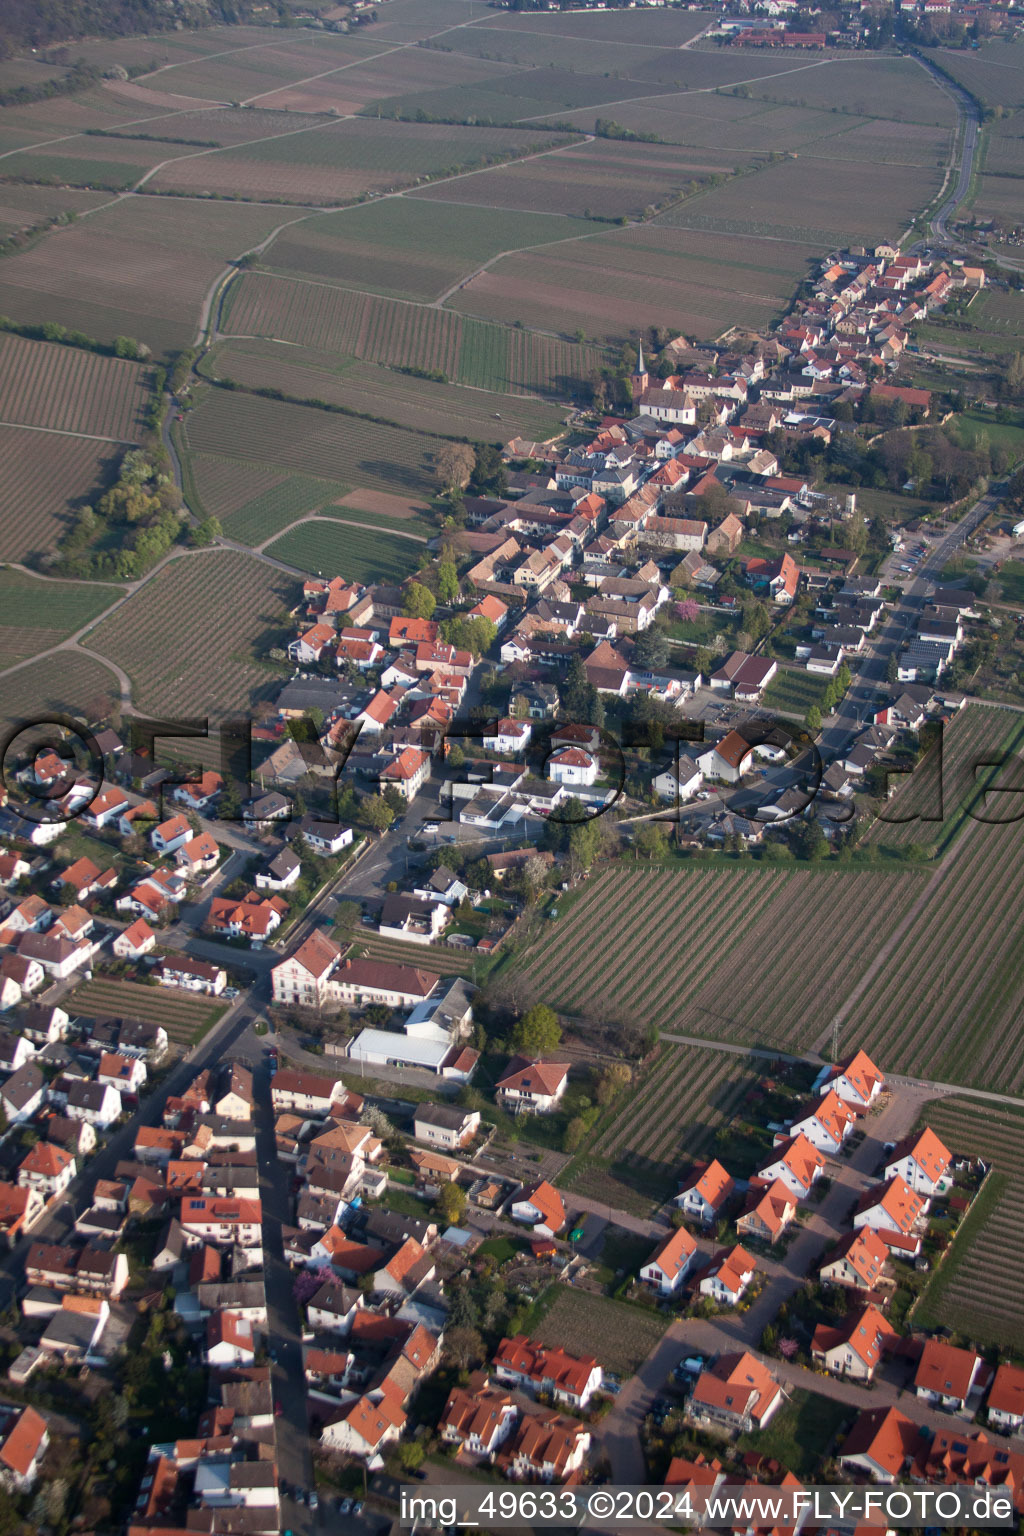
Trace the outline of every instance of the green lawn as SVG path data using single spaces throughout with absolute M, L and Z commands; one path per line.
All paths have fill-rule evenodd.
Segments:
M 736 1449 L 741 1452 L 752 1450 L 766 1457 L 775 1458 L 798 1478 L 810 1480 L 845 1422 L 852 1421 L 856 1410 L 807 1389 L 795 1388 L 764 1430 L 739 1436 Z
M 765 692 L 764 701 L 766 707 L 803 714 L 814 704 L 821 708 L 828 680 L 810 673 L 781 667 Z
M 1002 597 L 1005 602 L 1017 604 L 1024 606 L 1024 562 L 1016 561 L 1006 561 L 1001 568 L 998 578 L 1001 589 Z
M 73 633 L 114 603 L 126 590 L 122 587 L 111 584 L 94 584 L 74 582 L 50 582 L 28 576 L 12 568 L 0 568 L 0 623 L 4 626 L 61 630 L 68 634 Z
M 365 583 L 378 582 L 398 583 L 417 569 L 424 546 L 411 540 L 338 522 L 334 518 L 305 524 L 269 544 L 266 552 L 279 560 L 311 573 L 321 572 Z
M 994 420 L 991 413 L 983 411 L 967 411 L 954 418 L 959 437 L 965 446 L 973 446 L 980 435 L 985 434 L 993 446 L 1001 445 L 1017 459 L 1024 454 L 1024 426 L 1010 422 L 999 422 Z

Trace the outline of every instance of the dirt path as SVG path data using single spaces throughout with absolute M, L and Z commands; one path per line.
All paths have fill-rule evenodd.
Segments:
M 0 420 L 0 427 L 7 427 L 19 430 L 69 437 L 84 440 L 111 444 L 116 446 L 135 447 L 139 443 L 137 439 L 130 440 L 48 427 L 31 425 L 24 423 L 5 420 Z
M 411 533 L 397 529 L 383 528 L 378 525 L 361 522 L 354 518 L 342 517 L 319 512 L 311 512 L 297 519 L 259 544 L 251 547 L 251 552 L 259 555 L 270 545 L 286 535 L 296 528 L 311 522 L 338 523 L 363 529 L 375 533 L 402 538 L 423 545 L 427 544 L 428 540 L 425 536 Z M 249 548 L 249 546 L 232 546 L 237 547 Z

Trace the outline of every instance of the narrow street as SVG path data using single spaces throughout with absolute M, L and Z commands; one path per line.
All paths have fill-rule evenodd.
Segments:
M 289 1188 L 290 1166 L 276 1158 L 270 1074 L 265 1061 L 259 1064 L 254 1074 L 255 1116 L 263 1221 L 264 1266 L 270 1347 L 278 1358 L 271 1368 L 275 1405 L 280 1404 L 283 1413 L 274 1419 L 279 1476 L 292 1488 L 311 1490 L 314 1486 L 299 1312 L 293 1292 L 294 1277 L 283 1259 L 282 1227 L 289 1224 L 290 1206 Z M 290 1495 L 282 1500 L 282 1529 L 290 1529 L 299 1536 L 314 1530 L 317 1522 L 311 1510 Z

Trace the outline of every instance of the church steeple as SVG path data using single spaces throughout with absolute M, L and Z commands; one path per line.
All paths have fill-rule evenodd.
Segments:
M 636 368 L 631 377 L 631 382 L 634 402 L 647 390 L 649 384 L 649 374 L 645 366 L 641 338 L 638 344 L 638 356 Z

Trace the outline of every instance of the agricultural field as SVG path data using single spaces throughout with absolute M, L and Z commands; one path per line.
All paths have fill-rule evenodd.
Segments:
M 659 1046 L 656 1059 L 639 1087 L 613 1115 L 609 1124 L 599 1123 L 598 1131 L 585 1150 L 571 1162 L 558 1178 L 559 1187 L 583 1197 L 596 1198 L 638 1215 L 649 1215 L 675 1193 L 690 1162 L 710 1154 L 709 1147 L 717 1131 L 726 1126 L 755 1079 L 756 1068 L 745 1057 L 698 1047 L 664 1044 Z
M 1000 106 L 1014 108 L 1024 105 L 1024 49 L 1018 41 L 987 40 L 977 52 L 948 49 L 936 51 L 936 62 L 988 107 Z
M 558 1286 L 555 1301 L 538 1322 L 529 1324 L 530 1336 L 542 1344 L 563 1349 L 573 1355 L 594 1357 L 606 1370 L 616 1373 L 623 1379 L 632 1376 L 662 1338 L 670 1320 L 669 1314 L 650 1311 L 596 1294 Z
M 31 248 L 6 258 L 0 267 L 0 312 L 16 320 L 34 324 L 57 322 L 108 343 L 122 333 L 148 344 L 156 356 L 189 345 L 194 338 L 203 297 L 223 269 L 225 261 L 249 249 L 281 221 L 281 208 L 195 202 L 183 205 L 178 199 L 142 196 L 126 198 L 69 227 L 56 230 Z
M 221 550 L 210 550 L 173 560 L 88 636 L 90 649 L 119 661 L 131 676 L 135 709 L 155 714 L 219 715 L 242 710 L 279 680 L 279 668 L 260 664 L 255 658 L 269 646 L 279 644 L 285 631 L 288 607 L 296 600 L 295 580 L 248 555 Z
M 732 324 L 765 325 L 779 314 L 819 250 L 784 241 L 755 249 L 719 234 L 668 227 L 655 222 L 530 253 L 502 258 L 448 300 L 453 308 L 491 320 L 564 330 L 577 326 L 588 335 L 609 337 L 655 325 L 666 325 L 689 336 L 715 337 Z
M 742 871 L 710 870 L 704 865 L 683 872 L 612 869 L 594 879 L 554 932 L 552 927 L 521 964 L 520 981 L 528 996 L 569 1013 L 613 1024 L 641 1016 L 664 1033 L 785 1049 L 808 1050 L 883 938 L 921 890 L 926 876 L 914 871 L 784 869 L 754 864 Z M 784 954 L 772 943 L 782 931 L 788 936 Z M 756 972 L 760 984 L 752 989 L 749 978 Z
M 515 435 L 543 441 L 562 430 L 561 412 L 552 407 L 526 397 L 485 392 L 414 378 L 372 363 L 323 352 L 301 352 L 269 342 L 239 341 L 223 343 L 204 361 L 204 371 L 216 377 L 231 378 L 251 388 L 274 387 L 295 398 L 322 400 L 423 432 L 441 435 L 455 431 L 478 440 L 504 440 Z
M 481 962 L 471 951 L 439 945 L 424 946 L 381 937 L 375 934 L 357 935 L 358 951 L 369 958 L 427 969 L 440 975 L 462 975 L 471 977 L 481 968 Z
M 50 551 L 63 531 L 66 513 L 89 502 L 113 475 L 122 450 L 113 444 L 0 424 L 0 559 L 22 561 Z
M 342 212 L 315 216 L 286 227 L 267 250 L 261 261 L 277 273 L 306 276 L 387 296 L 432 302 L 485 262 L 506 251 L 548 244 L 593 231 L 594 225 L 566 217 L 561 209 L 554 214 L 509 213 L 467 206 L 460 209 L 456 220 L 448 207 L 435 207 L 425 199 L 402 197 L 354 207 Z
M 930 169 L 913 165 L 890 165 L 882 178 L 869 154 L 861 161 L 785 159 L 694 197 L 659 217 L 659 223 L 732 235 L 803 240 L 825 249 L 900 235 L 917 210 L 938 190 L 943 171 L 934 163 Z
M 429 87 L 451 89 L 484 85 L 491 79 L 508 73 L 507 66 L 487 62 L 452 52 L 441 53 L 416 49 L 399 49 L 364 58 L 320 78 L 308 79 L 264 97 L 263 105 L 277 110 L 283 107 L 305 112 L 325 111 L 337 114 L 367 113 L 376 117 L 379 106 L 387 111 L 392 100 Z
M 721 159 L 711 161 L 701 151 L 691 152 L 674 146 L 601 141 L 572 146 L 527 163 L 494 170 L 438 187 L 436 195 L 445 201 L 506 209 L 523 209 L 538 213 L 563 213 L 589 218 L 593 215 L 603 218 L 638 217 L 646 207 L 678 194 L 704 172 L 724 169 Z M 415 194 L 418 199 L 430 200 L 434 194 L 429 191 Z
M 34 341 L 9 333 L 0 335 L 0 418 L 11 424 L 54 429 L 66 433 L 100 436 L 122 442 L 138 441 L 143 416 L 149 400 L 151 371 L 136 362 L 107 357 L 66 346 Z
M 348 118 L 229 150 L 205 152 L 167 165 L 150 179 L 150 189 L 306 204 L 342 204 L 370 191 L 386 191 L 415 184 L 423 178 L 453 176 L 489 163 L 492 158 L 525 156 L 547 148 L 559 139 L 544 130 L 457 127 Z
M 37 225 L 51 218 L 76 216 L 108 200 L 106 193 L 68 188 L 55 188 L 24 184 L 0 186 L 0 238 Z
M 1024 999 L 1019 960 L 1024 934 L 1024 909 L 1021 898 L 1024 839 L 1020 822 L 987 825 L 970 819 L 897 934 L 894 946 L 843 1020 L 842 1049 L 849 1049 L 854 1041 L 885 1069 L 938 1080 L 1017 1094 L 1024 1079 L 1021 1022 Z M 988 811 L 991 817 L 1020 814 L 1018 789 Z
M 0 677 L 0 720 L 3 724 L 33 718 L 48 711 L 64 711 L 90 723 L 109 718 L 112 702 L 119 696 L 116 677 L 102 661 L 69 650 L 34 661 Z
M 498 393 L 548 393 L 566 400 L 602 361 L 600 349 L 549 336 L 468 321 L 448 310 L 383 299 L 368 294 L 259 273 L 246 273 L 229 288 L 221 323 L 222 335 L 237 338 L 267 337 L 312 350 L 322 350 L 392 367 L 414 367 L 440 372 L 457 383 Z
M 373 51 L 364 38 L 295 32 L 293 36 L 251 29 L 257 41 L 240 47 L 232 42 L 209 58 L 187 59 L 163 65 L 155 74 L 138 76 L 135 83 L 146 87 L 149 82 L 159 91 L 219 103 L 265 101 L 284 87 L 312 75 L 349 66 Z
M 432 493 L 431 462 L 437 440 L 393 427 L 307 407 L 214 388 L 186 420 L 187 446 L 190 451 L 279 466 L 296 474 L 326 479 L 347 489 L 363 488 L 424 497 Z
M 267 553 L 276 559 L 310 573 L 320 571 L 343 575 L 349 581 L 398 583 L 416 570 L 425 545 L 421 537 L 381 531 L 357 525 L 358 512 L 352 511 L 352 522 L 329 518 L 318 518 L 288 532 L 267 546 Z
M 77 1014 L 87 1017 L 119 1017 L 139 1019 L 166 1029 L 171 1048 L 178 1054 L 197 1042 L 226 1010 L 226 1004 L 211 998 L 192 995 L 179 990 L 100 976 L 77 987 L 70 995 Z
M 49 580 L 27 574 L 12 568 L 0 568 L 0 655 L 5 666 L 48 649 L 96 618 L 124 594 L 126 589 L 115 584 Z
M 970 822 L 969 808 L 993 818 L 1000 814 L 997 804 L 983 805 L 977 772 L 985 761 L 1012 752 L 1019 754 L 1024 750 L 1024 723 L 1019 716 L 998 708 L 971 704 L 942 729 L 940 778 L 936 759 L 930 756 L 897 788 L 883 815 L 872 824 L 864 840 L 888 848 L 901 848 L 913 843 L 933 846 L 945 852 Z M 1002 814 L 1014 814 L 1009 805 Z
M 948 1098 L 929 1103 L 922 1117 L 953 1153 L 981 1156 L 993 1169 L 973 1208 L 964 1221 L 913 1314 L 913 1323 L 933 1327 L 945 1326 L 982 1345 L 994 1344 L 1018 1353 L 1024 1346 L 1024 1193 L 1021 1176 L 1024 1171 L 1024 1122 L 1020 1110 L 1008 1105 L 982 1104 L 975 1100 Z

